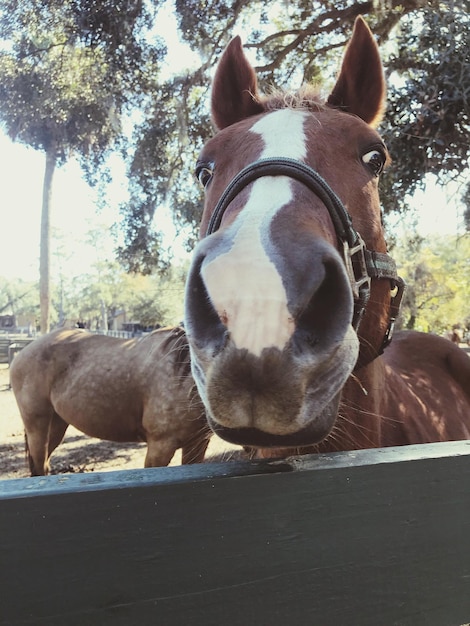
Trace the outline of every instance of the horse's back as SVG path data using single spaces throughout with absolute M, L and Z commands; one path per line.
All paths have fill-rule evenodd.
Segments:
M 140 339 L 125 339 L 93 334 L 85 330 L 62 330 L 54 331 L 37 339 L 22 350 L 15 358 L 11 368 L 12 387 L 16 393 L 27 380 L 30 388 L 36 382 L 43 389 L 59 388 L 63 385 L 85 385 L 90 382 L 110 385 L 114 380 L 121 387 L 124 380 L 133 383 L 135 387 L 142 387 L 154 381 L 159 368 L 166 367 L 165 376 L 172 376 L 179 367 L 189 371 L 189 355 L 184 330 L 179 327 L 168 327 L 156 331 Z
M 384 353 L 384 360 L 395 368 L 399 368 L 403 372 L 412 373 L 418 369 L 423 370 L 429 369 L 442 371 L 445 376 L 450 376 L 459 384 L 470 400 L 470 359 L 466 352 L 447 339 L 432 334 L 413 331 L 402 331 L 396 333 L 392 342 Z M 439 386 L 439 380 L 435 384 Z
M 385 351 L 383 357 L 392 383 L 389 390 L 395 412 L 399 412 L 405 427 L 408 431 L 410 442 L 441 441 L 470 438 L 470 358 L 464 351 L 448 340 L 432 334 L 410 331 L 397 332 L 391 344 Z M 389 415 L 394 416 L 393 411 L 388 411 Z
M 15 357 L 10 367 L 10 379 L 13 390 L 16 397 L 25 384 L 30 388 L 36 387 L 36 383 L 44 390 L 49 387 L 49 383 L 51 379 L 51 365 L 56 364 L 58 351 L 64 340 L 68 340 L 71 337 L 82 334 L 84 335 L 86 331 L 80 330 L 76 331 L 72 330 L 60 330 L 45 335 L 36 339 L 22 349 Z

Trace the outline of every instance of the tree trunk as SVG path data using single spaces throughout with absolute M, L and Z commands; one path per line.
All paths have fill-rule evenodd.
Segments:
M 55 146 L 53 146 L 46 151 L 46 162 L 43 186 L 43 192 L 41 222 L 40 247 L 40 278 L 39 282 L 40 298 L 40 330 L 43 334 L 49 332 L 50 328 L 50 243 L 51 236 L 50 221 L 53 176 L 56 166 L 57 156 Z
M 107 308 L 104 301 L 103 302 L 102 298 L 100 302 L 101 306 L 100 331 L 101 330 L 107 331 L 108 329 L 108 325 Z

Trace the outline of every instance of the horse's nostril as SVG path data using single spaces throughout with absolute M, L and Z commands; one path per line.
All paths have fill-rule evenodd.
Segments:
M 212 304 L 211 300 L 201 276 L 201 267 L 205 256 L 201 254 L 193 263 L 187 281 L 185 299 L 185 328 L 188 335 L 193 343 L 193 347 L 198 345 L 211 346 L 211 351 L 213 356 L 223 349 L 226 339 L 226 328 Z
M 334 258 L 324 263 L 325 272 L 320 285 L 316 288 L 307 305 L 298 318 L 296 322 L 298 336 L 302 337 L 303 342 L 314 348 L 337 335 L 338 339 L 342 339 L 345 331 L 351 323 L 353 312 L 353 300 L 351 290 L 343 268 L 340 262 Z
M 319 342 L 319 339 L 311 333 L 307 333 L 306 336 L 306 342 L 311 348 L 315 348 Z

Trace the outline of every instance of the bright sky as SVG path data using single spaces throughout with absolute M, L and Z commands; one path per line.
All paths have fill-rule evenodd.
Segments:
M 417 225 L 418 232 L 424 237 L 431 237 L 435 235 L 455 235 L 464 233 L 463 220 L 463 214 L 464 208 L 460 199 L 463 189 L 462 184 L 450 183 L 445 186 L 437 186 L 432 176 L 429 176 L 425 190 L 417 190 L 410 202 L 410 206 L 416 210 L 418 220 Z M 397 228 L 402 229 L 398 231 L 397 236 L 402 235 L 407 227 L 409 230 L 409 222 L 398 217 Z
M 44 155 L 20 144 L 14 144 L 0 131 L 0 146 L 2 182 L 0 188 L 0 276 L 33 280 L 38 279 L 40 222 L 44 166 Z M 94 229 L 109 229 L 119 217 L 117 210 L 120 201 L 126 197 L 125 167 L 117 160 L 113 165 L 114 179 L 107 191 L 110 209 L 98 214 L 96 210 L 96 190 L 90 189 L 83 179 L 80 168 L 74 160 L 56 170 L 53 187 L 53 209 L 51 219 L 53 229 L 52 252 L 53 275 L 57 275 L 59 262 L 53 248 L 62 246 L 65 251 L 60 262 L 60 270 L 74 276 L 88 272 L 97 259 L 112 258 L 112 239 L 98 249 L 86 243 L 87 233 Z M 457 214 L 454 187 L 451 192 L 432 186 L 428 192 L 416 194 L 415 201 L 421 217 L 419 225 L 420 232 L 424 235 L 432 233 L 456 233 L 460 219 Z M 167 41 L 172 67 L 185 65 L 191 60 L 191 53 L 173 37 Z M 176 238 L 170 217 L 159 212 L 159 224 L 166 224 L 167 245 L 175 247 L 180 258 L 186 256 Z M 162 33 L 176 33 L 175 19 L 169 8 L 158 14 L 158 30 Z

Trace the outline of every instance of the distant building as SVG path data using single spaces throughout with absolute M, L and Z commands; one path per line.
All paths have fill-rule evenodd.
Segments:
M 0 315 L 0 330 L 12 330 L 17 327 L 16 326 L 16 317 L 13 315 Z

